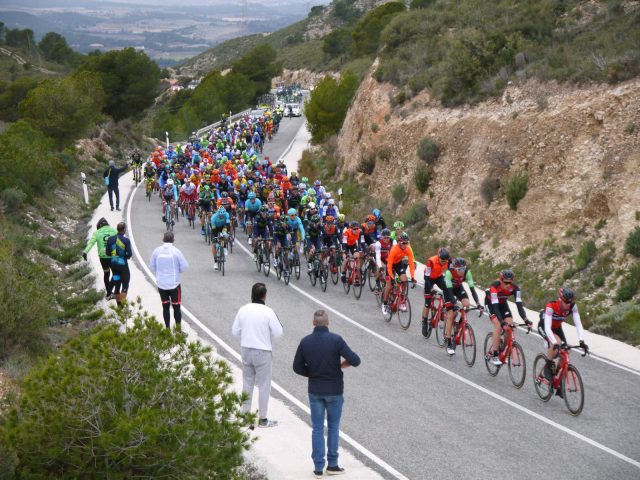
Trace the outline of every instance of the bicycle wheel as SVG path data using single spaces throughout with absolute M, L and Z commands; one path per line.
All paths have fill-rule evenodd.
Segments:
M 323 292 L 326 292 L 328 281 L 328 269 L 327 265 L 323 262 L 322 261 L 320 268 L 320 275 L 321 287 Z
M 365 280 L 362 273 L 360 269 L 356 267 L 354 271 L 353 292 L 355 298 L 360 299 L 362 293 L 363 285 Z
M 540 353 L 535 357 L 533 366 L 534 386 L 536 392 L 541 399 L 546 403 L 552 397 L 553 391 L 552 384 L 553 386 L 553 381 L 551 371 L 547 372 L 547 358 L 545 354 Z
M 262 267 L 262 250 L 260 246 L 258 246 L 257 253 L 256 251 L 255 258 L 256 268 L 258 272 L 260 272 Z
M 330 266 L 332 283 L 336 286 L 340 278 L 340 273 L 339 268 L 337 262 L 337 257 L 335 257 L 330 259 Z
M 368 281 L 368 285 L 371 292 L 375 290 L 376 285 L 377 267 L 375 263 L 375 261 L 371 260 L 368 263 L 367 273 Z
M 374 291 L 374 295 L 376 299 L 376 301 L 379 307 L 382 305 L 383 294 L 385 289 L 385 284 L 387 283 L 383 280 L 380 280 L 378 289 Z
M 345 294 L 349 294 L 349 293 L 351 286 L 350 282 L 351 276 L 351 270 L 348 266 L 345 272 L 346 281 L 343 284 L 343 288 L 345 292 Z
M 298 281 L 300 278 L 300 258 L 299 254 L 297 250 L 295 250 L 294 253 L 294 263 L 293 267 L 296 278 Z
M 461 339 L 463 354 L 466 363 L 470 368 L 474 365 L 476 357 L 476 339 L 475 334 L 473 329 L 469 323 L 466 323 L 464 334 Z
M 442 318 L 441 318 L 440 314 L 435 314 L 438 315 L 435 331 L 437 343 L 441 348 L 445 346 L 445 337 L 444 335 L 445 331 L 445 327 L 446 321 Z M 443 312 L 444 314 L 444 309 Z
M 576 367 L 569 363 L 567 371 L 562 378 L 561 389 L 565 404 L 570 413 L 575 416 L 580 414 L 584 405 L 584 392 L 583 383 L 579 372 Z
M 219 258 L 219 268 L 223 277 L 225 274 L 225 258 L 224 247 L 220 247 Z
M 307 263 L 307 271 L 311 285 L 315 286 L 317 282 L 317 278 L 315 274 L 315 265 L 312 263 Z M 308 267 L 311 266 L 311 268 Z
M 524 385 L 526 374 L 526 360 L 524 352 L 521 346 L 514 340 L 510 355 L 507 359 L 509 374 L 509 376 L 514 386 L 519 389 Z
M 268 250 L 263 250 L 263 261 L 262 259 L 263 272 L 266 277 L 268 277 L 270 272 L 271 262 L 271 258 L 270 252 L 266 251 Z
M 398 302 L 398 307 L 397 312 L 398 320 L 400 325 L 403 330 L 407 330 L 411 323 L 411 305 L 408 297 L 405 291 L 401 295 Z
M 484 346 L 484 357 L 485 365 L 488 371 L 491 376 L 496 376 L 501 368 L 501 365 L 494 365 L 491 360 L 492 354 L 492 349 L 491 349 L 493 333 L 488 333 L 485 339 Z
M 281 255 L 282 254 L 278 254 L 276 258 L 276 267 L 275 269 L 277 278 L 279 281 L 282 277 L 283 269 L 283 259 Z

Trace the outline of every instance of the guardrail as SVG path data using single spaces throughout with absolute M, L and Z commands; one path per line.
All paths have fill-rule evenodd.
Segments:
M 220 126 L 220 124 L 223 122 L 219 121 L 214 123 L 200 129 L 195 132 L 199 139 L 203 133 L 208 132 L 213 128 Z M 232 122 L 250 113 L 253 109 L 248 109 L 243 111 L 229 116 L 228 119 L 229 122 Z

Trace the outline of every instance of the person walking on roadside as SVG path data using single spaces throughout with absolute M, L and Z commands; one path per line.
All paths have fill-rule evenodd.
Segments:
M 120 211 L 119 179 L 119 175 L 127 169 L 129 164 L 125 163 L 124 167 L 120 168 L 116 168 L 114 160 L 109 160 L 109 167 L 104 171 L 103 178 L 107 187 L 110 206 L 112 211 L 114 210 L 113 195 L 115 192 L 116 202 L 116 210 Z
M 111 272 L 110 268 L 111 264 L 111 258 L 106 253 L 106 243 L 109 238 L 117 234 L 117 230 L 110 226 L 107 220 L 103 217 L 98 220 L 96 230 L 89 240 L 82 254 L 83 259 L 86 261 L 88 252 L 90 251 L 93 245 L 97 243 L 100 262 L 103 270 L 103 277 L 106 293 L 105 298 L 111 299 L 113 287 L 113 283 L 111 280 Z
M 130 280 L 130 273 L 128 265 L 128 261 L 132 256 L 132 252 L 130 240 L 125 236 L 126 226 L 125 222 L 120 222 L 117 226 L 117 234 L 108 238 L 105 250 L 106 254 L 111 257 L 111 264 L 112 278 L 114 290 L 114 296 L 117 302 L 119 307 L 125 302 Z
M 174 241 L 174 234 L 171 230 L 164 233 L 163 244 L 154 250 L 149 263 L 149 267 L 156 277 L 156 282 L 162 303 L 163 313 L 163 318 L 166 328 L 170 328 L 170 305 L 173 306 L 175 325 L 176 330 L 181 330 L 181 293 L 180 276 L 188 267 L 188 262 L 180 250 L 173 245 Z
M 342 369 L 351 366 L 357 367 L 361 362 L 359 356 L 351 350 L 343 338 L 328 330 L 329 320 L 326 310 L 319 310 L 314 313 L 313 323 L 314 327 L 313 333 L 303 338 L 298 347 L 294 358 L 293 367 L 294 372 L 308 378 L 308 390 L 312 427 L 312 458 L 314 465 L 314 475 L 318 478 L 322 478 L 325 464 L 325 450 L 324 427 L 325 413 L 327 418 L 328 431 L 326 449 L 327 475 L 336 475 L 344 473 L 344 469 L 338 465 L 339 428 L 344 400 L 343 396 L 344 386 Z
M 242 410 L 245 414 L 251 410 L 252 397 L 254 385 L 257 385 L 259 392 L 259 427 L 270 427 L 277 426 L 277 421 L 268 419 L 268 405 L 271 387 L 272 367 L 272 341 L 283 335 L 283 328 L 275 312 L 265 304 L 267 290 L 264 283 L 255 283 L 252 288 L 251 295 L 251 303 L 246 304 L 238 310 L 232 326 L 232 335 L 240 338 L 243 369 L 243 391 L 248 395 L 248 399 L 243 403 Z

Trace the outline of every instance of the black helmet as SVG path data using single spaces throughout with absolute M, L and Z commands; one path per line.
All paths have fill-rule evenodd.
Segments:
M 574 291 L 569 288 L 565 287 L 564 287 L 559 290 L 559 298 L 566 303 L 574 303 L 575 301 L 575 295 Z
M 359 228 L 360 225 L 359 224 L 357 221 L 352 221 L 350 224 L 350 226 L 352 229 Z
M 402 232 L 399 237 L 399 240 L 404 242 L 408 242 L 409 240 L 409 236 L 407 232 Z
M 224 191 L 221 194 L 221 198 L 227 198 L 229 196 L 228 192 Z
M 390 237 L 391 235 L 390 229 L 386 228 L 382 230 L 381 235 L 383 237 Z
M 505 269 L 500 272 L 500 279 L 504 281 L 511 282 L 513 281 L 515 276 L 513 271 L 510 269 Z
M 108 226 L 109 224 L 107 220 L 103 217 L 99 219 L 97 223 L 97 229 L 99 229 L 105 226 Z
M 447 261 L 451 259 L 451 255 L 446 247 L 440 247 L 438 250 L 438 255 L 439 259 L 443 261 Z
M 466 266 L 466 261 L 464 258 L 456 257 L 458 258 L 454 258 L 452 262 L 452 266 L 455 268 L 465 268 Z

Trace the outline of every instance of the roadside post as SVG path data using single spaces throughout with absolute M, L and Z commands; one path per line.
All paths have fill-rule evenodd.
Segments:
M 89 204 L 88 188 L 87 183 L 86 176 L 84 172 L 81 172 L 81 179 L 83 191 L 84 200 L 85 204 Z
M 169 136 L 168 131 L 165 132 L 166 138 L 166 147 L 168 151 L 169 145 Z
M 338 199 L 339 197 L 338 203 L 339 211 L 341 212 L 343 208 L 343 201 L 342 197 L 343 193 L 342 188 L 339 188 L 337 194 L 338 192 Z

